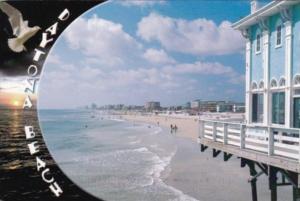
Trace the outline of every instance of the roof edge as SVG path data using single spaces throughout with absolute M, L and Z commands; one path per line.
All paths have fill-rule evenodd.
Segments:
M 256 21 L 258 17 L 259 18 L 265 16 L 266 16 L 271 12 L 278 8 L 278 6 L 281 6 L 286 4 L 286 3 L 291 0 L 279 0 L 281 1 L 276 0 L 271 2 L 259 9 L 255 12 L 243 18 L 232 25 L 233 28 L 236 29 L 241 29 L 244 27 L 250 26 L 255 23 L 251 23 L 250 21 Z M 300 2 L 300 1 L 295 0 L 294 3 Z

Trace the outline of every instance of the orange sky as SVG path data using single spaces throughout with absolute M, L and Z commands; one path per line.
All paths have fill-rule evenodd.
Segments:
M 0 78 L 0 108 L 1 108 L 22 109 L 26 95 L 24 92 L 24 90 L 28 83 L 26 81 L 26 77 L 2 77 L 5 79 L 1 80 Z M 32 101 L 36 100 L 36 94 L 32 95 L 31 93 L 30 97 Z
M 24 94 L 17 93 L 1 92 L 0 93 L 0 105 L 4 106 L 4 107 L 16 109 L 21 109 L 23 104 L 24 98 L 25 98 Z
M 22 109 L 23 105 L 26 95 L 23 93 L 4 92 L 0 92 L 0 106 L 4 106 L 4 108 L 18 109 Z M 29 97 L 33 99 L 31 100 L 35 100 L 37 96 L 33 95 Z

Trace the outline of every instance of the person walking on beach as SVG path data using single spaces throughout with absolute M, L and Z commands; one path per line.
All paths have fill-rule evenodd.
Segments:
M 173 129 L 173 125 L 171 123 L 170 127 L 170 131 L 172 135 Z
M 174 130 L 176 134 L 178 128 L 177 127 L 175 123 Z

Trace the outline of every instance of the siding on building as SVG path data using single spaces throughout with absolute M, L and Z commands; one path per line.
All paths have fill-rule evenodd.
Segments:
M 292 70 L 293 74 L 293 78 L 296 74 L 299 74 L 300 72 L 300 4 L 294 5 L 292 11 L 293 17 L 292 21 L 293 25 L 293 43 L 292 64 L 293 68 Z
M 269 18 L 270 38 L 270 55 L 269 59 L 270 63 L 270 80 L 275 79 L 276 79 L 278 83 L 281 77 L 285 77 L 285 28 L 283 23 L 279 14 L 277 14 Z M 276 44 L 277 34 L 276 29 L 278 24 L 282 24 L 282 29 L 281 33 L 282 37 L 282 42 L 280 47 L 277 47 Z
M 251 69 L 250 67 L 251 73 L 251 79 L 250 77 L 251 83 L 255 81 L 257 84 L 262 80 L 263 80 L 264 75 L 262 59 L 262 47 L 263 43 L 261 41 L 261 49 L 260 53 L 257 54 L 256 51 L 256 35 L 260 33 L 261 34 L 260 30 L 258 25 L 255 25 L 251 27 Z

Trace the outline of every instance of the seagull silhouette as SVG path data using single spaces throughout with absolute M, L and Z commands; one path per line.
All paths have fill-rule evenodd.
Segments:
M 24 21 L 23 18 L 22 13 L 17 9 L 5 2 L 0 2 L 0 9 L 7 15 L 14 34 L 15 38 L 9 38 L 8 41 L 8 47 L 13 51 L 19 53 L 25 51 L 26 51 L 26 46 L 25 48 L 24 43 L 30 39 L 32 37 L 41 29 L 39 26 L 29 27 L 28 25 L 28 21 Z

